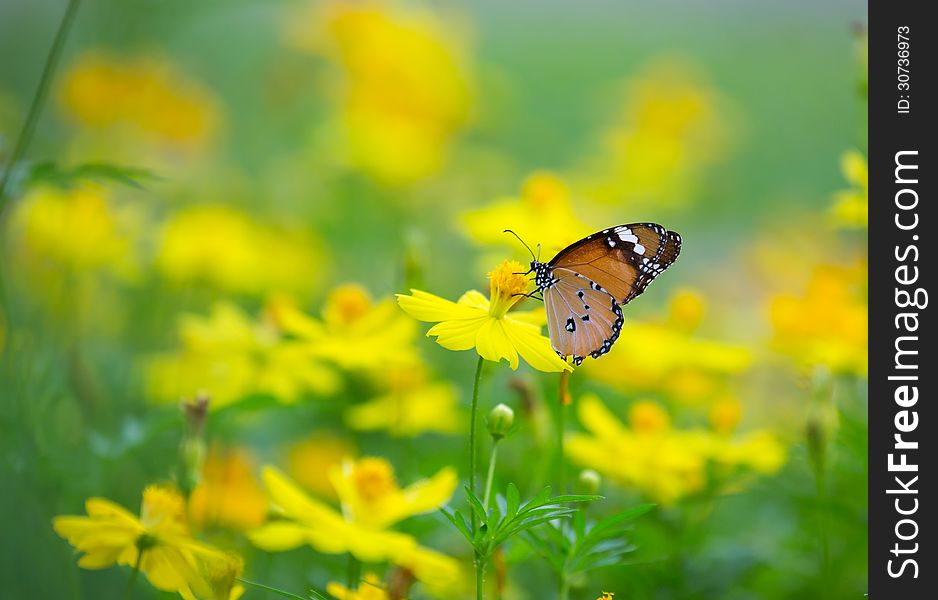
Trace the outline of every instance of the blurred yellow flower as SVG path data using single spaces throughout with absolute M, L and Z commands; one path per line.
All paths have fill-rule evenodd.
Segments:
M 43 272 L 59 274 L 62 269 L 78 271 L 101 270 L 125 280 L 134 278 L 138 271 L 138 258 L 134 240 L 140 229 L 139 213 L 130 208 L 122 209 L 115 205 L 104 188 L 88 184 L 70 189 L 61 189 L 43 186 L 33 188 L 14 205 L 9 225 L 17 258 L 29 266 L 34 275 Z
M 868 368 L 867 341 L 868 309 L 866 295 L 866 263 L 860 262 L 849 267 L 826 265 L 817 265 L 804 292 L 800 294 L 785 293 L 777 294 L 769 302 L 769 316 L 775 333 L 773 345 L 791 358 L 796 365 L 805 368 L 825 366 L 835 372 L 865 376 Z
M 193 526 L 200 530 L 211 526 L 215 526 L 237 530 L 246 530 L 256 528 L 264 522 L 267 511 L 267 500 L 263 490 L 252 472 L 252 462 L 246 451 L 239 449 L 222 450 L 213 447 L 203 466 L 202 480 L 192 491 L 189 497 L 189 512 Z
M 342 437 L 326 432 L 316 432 L 286 447 L 285 452 L 286 471 L 293 480 L 318 497 L 333 500 L 338 499 L 330 478 L 332 467 L 340 466 L 347 457 L 356 455 L 356 451 L 352 442 Z
M 287 41 L 298 47 L 324 57 L 333 67 L 337 79 L 336 122 L 344 137 L 348 162 L 373 176 L 390 183 L 409 183 L 436 172 L 444 162 L 452 139 L 470 117 L 471 90 L 462 35 L 450 25 L 452 18 L 444 20 L 428 10 L 409 6 L 405 9 L 380 0 L 353 2 L 330 0 L 298 16 L 292 14 L 286 30 Z
M 577 408 L 580 421 L 590 433 L 571 433 L 565 439 L 565 449 L 572 460 L 582 465 L 595 469 L 626 487 L 633 487 L 661 503 L 671 504 L 686 496 L 704 490 L 708 482 L 710 464 L 719 467 L 731 474 L 741 469 L 768 474 L 776 472 L 785 462 L 785 450 L 772 434 L 766 431 L 756 431 L 737 438 L 729 438 L 726 433 L 701 429 L 674 429 L 665 410 L 655 403 L 644 401 L 633 403 L 629 410 L 629 426 L 625 426 L 596 396 L 588 395 L 581 399 Z
M 196 392 L 207 392 L 212 398 L 211 408 L 219 408 L 252 394 L 269 394 L 286 403 L 296 402 L 305 393 L 326 395 L 336 391 L 341 383 L 336 373 L 321 363 L 303 343 L 283 338 L 281 332 L 269 323 L 252 321 L 236 304 L 217 303 L 208 317 L 189 314 L 181 316 L 178 328 L 181 346 L 178 350 L 152 356 L 144 363 L 149 394 L 159 400 L 175 402 Z
M 523 183 L 520 197 L 503 199 L 484 207 L 467 211 L 461 215 L 462 226 L 468 237 L 479 245 L 517 246 L 517 240 L 505 234 L 504 229 L 510 229 L 529 244 L 543 243 L 544 256 L 548 257 L 589 234 L 591 229 L 575 215 L 567 185 L 561 178 L 550 172 L 540 171 L 531 174 Z
M 583 367 L 594 377 L 609 384 L 634 391 L 666 393 L 679 400 L 690 403 L 700 403 L 720 392 L 730 378 L 747 370 L 752 362 L 752 352 L 741 344 L 695 336 L 695 329 L 701 321 L 707 304 L 700 292 L 686 289 L 676 291 L 671 297 L 668 311 L 664 317 L 656 321 L 640 322 L 626 321 L 621 337 L 630 341 L 630 345 L 616 344 L 603 361 L 592 361 Z M 640 346 L 641 352 L 629 351 Z
M 219 128 L 220 117 L 216 99 L 205 86 L 194 81 L 166 60 L 152 56 L 126 57 L 100 51 L 88 51 L 81 55 L 66 71 L 60 93 L 60 101 L 67 114 L 80 124 L 92 128 L 129 128 L 132 134 L 151 140 L 199 148 L 212 140 Z
M 144 490 L 140 518 L 105 498 L 89 498 L 86 503 L 87 516 L 58 516 L 53 521 L 54 530 L 83 554 L 78 563 L 81 568 L 100 569 L 116 564 L 138 566 L 153 586 L 159 590 L 179 593 L 188 600 L 200 599 L 227 600 L 238 597 L 242 590 L 236 583 L 243 566 L 240 558 L 192 538 L 186 520 L 185 501 L 176 490 L 159 486 L 150 486 Z
M 346 586 L 336 582 L 330 582 L 325 589 L 328 593 L 338 600 L 392 600 L 391 596 L 385 591 L 383 583 L 378 575 L 372 572 L 365 574 L 363 581 L 359 586 L 357 590 L 350 590 Z
M 251 216 L 224 205 L 210 204 L 189 207 L 175 213 L 165 222 L 160 233 L 156 265 L 165 278 L 176 284 L 204 283 L 226 291 L 258 295 L 265 294 L 273 290 L 304 295 L 312 291 L 321 280 L 323 261 L 311 237 L 295 230 L 288 230 L 260 223 Z
M 513 370 L 518 368 L 518 354 L 534 368 L 546 372 L 555 372 L 573 369 L 568 363 L 560 359 L 551 347 L 549 340 L 540 333 L 545 317 L 543 309 L 508 312 L 522 297 L 529 282 L 523 274 L 527 269 L 518 262 L 506 260 L 489 274 L 491 298 L 487 299 L 479 292 L 474 290 L 467 291 L 456 303 L 419 290 L 411 290 L 411 295 L 397 294 L 398 302 L 403 310 L 418 320 L 437 323 L 427 332 L 427 336 L 436 336 L 439 344 L 450 350 L 468 350 L 474 348 L 482 358 L 495 362 L 506 359 Z
M 847 228 L 868 228 L 868 170 L 867 159 L 859 152 L 854 150 L 845 153 L 841 159 L 841 169 L 846 180 L 851 185 L 850 189 L 839 191 L 834 196 L 834 204 L 831 208 L 831 217 L 835 225 Z
M 735 397 L 727 396 L 716 400 L 711 406 L 708 413 L 709 420 L 712 427 L 717 433 L 726 434 L 732 433 L 736 428 L 741 418 L 742 412 L 742 407 L 739 401 Z
M 459 430 L 461 421 L 458 410 L 458 399 L 455 387 L 449 383 L 429 380 L 425 368 L 418 363 L 411 365 L 404 364 L 390 367 L 382 374 L 384 393 L 363 403 L 352 406 L 345 412 L 345 422 L 351 429 L 362 431 L 384 430 L 396 436 L 413 437 L 426 432 L 452 433 Z
M 421 548 L 414 537 L 390 529 L 394 524 L 411 516 L 433 511 L 449 500 L 457 483 L 456 472 L 450 468 L 443 469 L 432 478 L 419 481 L 403 489 L 398 486 L 391 465 L 381 458 L 363 458 L 356 461 L 347 461 L 330 469 L 330 476 L 341 504 L 341 513 L 310 497 L 276 468 L 268 466 L 263 470 L 263 479 L 272 504 L 283 518 L 271 521 L 250 533 L 249 537 L 256 546 L 267 551 L 283 551 L 307 544 L 326 554 L 349 553 L 364 562 L 388 562 L 407 567 L 415 563 L 415 554 L 425 562 L 428 555 L 438 562 L 435 570 L 413 570 L 418 578 L 459 578 L 459 567 L 456 561 L 430 550 Z
M 654 61 L 627 83 L 621 110 L 605 135 L 603 157 L 592 167 L 591 196 L 608 202 L 636 204 L 659 207 L 684 205 L 694 198 L 693 187 L 705 168 L 727 156 L 733 135 L 724 98 L 704 80 L 700 68 L 682 59 L 667 58 Z
M 308 316 L 299 310 L 285 297 L 274 298 L 268 305 L 268 310 L 274 320 L 283 331 L 301 341 L 312 355 L 331 362 L 346 370 L 383 370 L 398 364 L 415 364 L 418 360 L 414 343 L 417 333 L 415 324 L 397 311 L 391 298 L 375 301 L 361 285 L 346 284 L 334 288 L 325 299 L 321 321 Z
M 349 441 L 327 433 L 317 433 L 290 446 L 287 452 L 286 461 L 287 471 L 291 477 L 305 488 L 321 498 L 338 499 L 330 479 L 330 474 L 333 468 L 341 465 L 345 457 L 355 454 L 354 449 Z

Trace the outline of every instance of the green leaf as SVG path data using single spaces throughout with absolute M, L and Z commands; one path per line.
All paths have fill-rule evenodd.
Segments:
M 555 571 L 560 572 L 563 568 L 566 557 L 565 552 L 550 543 L 546 538 L 540 537 L 536 531 L 529 530 L 522 533 L 520 537 L 524 540 L 531 549 L 547 561 Z M 552 526 L 539 530 L 542 531 L 555 530 Z
M 505 517 L 509 519 L 513 518 L 517 513 L 520 507 L 520 494 L 517 488 L 513 483 L 509 483 L 507 487 L 506 496 L 507 506 L 505 512 Z
M 466 495 L 471 507 L 481 521 L 486 524 L 488 523 L 488 516 L 480 499 L 467 487 L 465 489 Z
M 586 537 L 603 536 L 606 532 L 647 513 L 657 505 L 651 504 L 643 504 L 608 517 L 595 525 L 591 528 Z
M 471 543 L 473 537 L 468 524 L 462 514 L 457 510 L 452 514 L 443 508 L 440 508 L 440 511 L 461 534 Z
M 536 496 L 529 501 L 520 509 L 519 513 L 523 513 L 528 510 L 541 506 L 549 502 L 551 490 L 550 486 L 545 486 Z
M 308 590 L 310 600 L 332 600 L 323 594 L 312 588 Z
M 62 186 L 70 186 L 82 180 L 99 180 L 112 181 L 140 189 L 144 188 L 144 182 L 157 181 L 163 179 L 153 172 L 142 168 L 121 166 L 104 163 L 88 163 L 69 168 L 60 167 L 53 162 L 44 162 L 33 165 L 29 173 L 29 180 L 33 183 L 51 183 Z
M 269 586 L 262 584 L 239 578 L 236 580 L 244 584 L 258 588 L 281 596 L 286 598 L 290 598 L 294 600 L 310 600 L 308 598 Z M 323 598 L 320 594 L 319 597 L 312 597 L 316 600 L 320 600 Z M 310 590 L 312 595 L 313 590 Z
M 553 504 L 575 503 L 584 502 L 590 502 L 604 499 L 604 497 L 599 495 L 562 495 L 550 498 L 550 503 Z
M 548 515 L 528 520 L 525 521 L 510 531 L 496 538 L 496 543 L 500 544 L 508 538 L 519 533 L 543 523 L 549 522 L 569 515 L 573 511 L 564 511 L 566 512 Z
M 586 532 L 586 519 L 584 511 L 581 510 L 576 512 L 573 516 L 572 521 L 573 531 L 575 539 L 579 539 L 584 537 Z

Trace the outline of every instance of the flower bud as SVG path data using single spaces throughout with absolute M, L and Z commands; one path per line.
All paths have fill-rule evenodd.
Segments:
M 598 472 L 592 469 L 583 469 L 578 476 L 578 492 L 585 494 L 597 494 L 600 490 L 602 482 L 602 477 Z
M 204 431 L 210 399 L 207 394 L 201 393 L 194 398 L 184 400 L 181 406 L 185 421 L 185 429 L 181 440 L 179 454 L 179 484 L 186 493 L 190 492 L 201 480 L 206 452 L 204 436 Z
M 513 425 L 514 417 L 514 411 L 508 406 L 502 403 L 498 403 L 490 412 L 487 418 L 488 429 L 494 440 L 498 441 L 507 435 Z

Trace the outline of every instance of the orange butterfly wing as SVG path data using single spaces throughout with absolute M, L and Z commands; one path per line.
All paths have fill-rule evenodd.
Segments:
M 620 304 L 624 304 L 641 294 L 654 279 L 678 258 L 683 243 L 680 235 L 654 223 L 634 223 L 607 229 L 584 238 L 558 253 L 549 263 L 554 268 L 566 268 L 589 278 L 615 297 Z
M 591 235 L 559 252 L 548 264 L 531 263 L 537 272 L 538 287 L 543 293 L 552 348 L 562 357 L 572 357 L 577 365 L 587 356 L 597 358 L 609 351 L 621 332 L 623 317 L 620 304 L 624 304 L 641 294 L 654 279 L 678 258 L 683 240 L 680 235 L 654 223 L 637 223 L 618 226 Z

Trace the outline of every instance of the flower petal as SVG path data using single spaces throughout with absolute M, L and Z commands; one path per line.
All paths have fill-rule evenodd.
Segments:
M 484 314 L 472 319 L 450 320 L 441 322 L 435 325 L 427 332 L 427 336 L 436 336 L 439 344 L 445 348 L 452 350 L 467 350 L 475 347 L 478 332 L 485 322 L 489 320 L 488 316 Z
M 512 345 L 531 366 L 541 371 L 548 372 L 572 371 L 573 367 L 558 356 L 551 346 L 549 339 L 540 334 L 540 328 L 525 322 L 517 321 L 511 318 L 505 318 L 503 321 L 505 334 Z
M 588 394 L 581 398 L 577 407 L 578 416 L 582 425 L 597 437 L 606 440 L 621 440 L 631 437 L 631 433 L 626 429 L 621 420 L 606 407 L 596 395 Z
M 546 322 L 546 313 L 543 307 L 539 307 L 528 311 L 523 311 L 513 310 L 508 313 L 507 318 L 531 324 L 541 328 Z
M 475 306 L 456 303 L 426 292 L 412 289 L 411 295 L 401 294 L 396 295 L 398 303 L 403 310 L 413 317 L 421 321 L 434 322 L 478 317 L 481 309 Z
M 267 465 L 263 470 L 262 477 L 271 499 L 272 503 L 281 508 L 287 515 L 300 521 L 312 525 L 327 523 L 334 524 L 342 521 L 341 516 L 330 507 L 310 497 L 293 482 L 277 469 Z
M 508 337 L 502 324 L 502 319 L 486 319 L 476 334 L 476 347 L 480 356 L 494 362 L 498 362 L 503 358 L 507 359 L 511 368 L 515 370 L 518 366 L 518 354 Z
M 402 490 L 400 518 L 436 510 L 450 499 L 458 483 L 457 475 L 454 469 L 450 467 L 446 467 L 429 479 L 418 481 Z
M 460 297 L 457 302 L 460 305 L 478 308 L 487 312 L 490 307 L 490 302 L 488 298 L 477 290 L 469 290 Z
M 267 551 L 286 551 L 305 544 L 308 540 L 307 532 L 308 527 L 287 521 L 272 521 L 248 533 L 248 537 L 255 546 Z
M 416 539 L 408 535 L 393 531 L 372 530 L 361 527 L 355 527 L 349 539 L 350 546 L 348 551 L 360 560 L 367 563 L 378 562 L 389 560 L 398 564 L 400 557 L 408 554 L 417 546 Z

